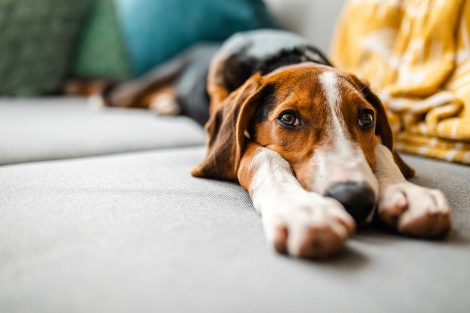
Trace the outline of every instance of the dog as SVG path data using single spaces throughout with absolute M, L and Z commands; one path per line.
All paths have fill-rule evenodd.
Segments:
M 334 67 L 322 53 L 296 34 L 275 30 L 259 30 L 235 34 L 230 38 L 213 54 L 206 70 L 202 71 L 197 83 L 206 85 L 205 93 L 209 116 L 205 128 L 207 135 L 207 152 L 201 163 L 191 171 L 197 177 L 237 181 L 249 194 L 255 209 L 260 213 L 267 243 L 278 252 L 297 257 L 310 258 L 328 257 L 338 251 L 355 232 L 356 228 L 375 219 L 401 234 L 424 238 L 442 237 L 449 231 L 451 223 L 449 205 L 441 191 L 418 186 L 406 180 L 414 175 L 414 171 L 402 160 L 393 147 L 393 135 L 382 103 L 369 87 L 354 75 Z M 136 93 L 135 83 L 132 92 L 120 92 L 131 99 Z
M 206 89 L 208 68 L 211 60 L 220 47 L 219 43 L 201 43 L 189 48 L 166 63 L 158 66 L 139 78 L 124 82 L 110 82 L 102 87 L 97 96 L 91 95 L 91 105 L 99 107 L 106 106 L 124 108 L 131 108 L 148 109 L 159 115 L 175 115 L 182 114 L 190 117 L 203 126 L 209 117 L 209 96 Z M 68 89 L 80 90 L 84 87 L 78 88 L 72 84 Z

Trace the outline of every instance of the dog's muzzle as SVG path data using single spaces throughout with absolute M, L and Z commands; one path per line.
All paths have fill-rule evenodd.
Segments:
M 367 222 L 374 209 L 375 201 L 375 197 L 374 192 L 370 186 L 363 182 L 355 182 L 349 181 L 334 184 L 325 191 L 325 196 L 333 198 L 340 202 L 344 206 L 346 210 L 355 220 L 360 225 Z

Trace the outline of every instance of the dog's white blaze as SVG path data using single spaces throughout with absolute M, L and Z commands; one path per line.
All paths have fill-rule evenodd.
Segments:
M 335 143 L 334 146 L 336 153 L 348 154 L 351 149 L 351 144 L 347 137 L 345 132 L 346 128 L 343 118 L 342 113 L 340 108 L 341 102 L 340 92 L 338 86 L 338 79 L 337 75 L 333 72 L 323 72 L 319 77 L 324 91 L 326 96 L 328 107 L 331 110 L 329 115 L 331 118 L 330 124 L 332 133 L 331 135 L 334 136 Z
M 358 181 L 366 182 L 373 189 L 375 194 L 378 195 L 378 183 L 360 148 L 356 143 L 351 142 L 347 133 L 347 128 L 341 110 L 341 100 L 338 77 L 334 72 L 326 71 L 319 76 L 320 82 L 325 94 L 329 110 L 330 123 L 331 127 L 327 135 L 331 140 L 331 146 L 319 147 L 315 150 L 311 161 L 314 172 L 312 179 L 312 189 L 317 192 L 322 194 L 329 187 L 338 182 L 354 181 Z

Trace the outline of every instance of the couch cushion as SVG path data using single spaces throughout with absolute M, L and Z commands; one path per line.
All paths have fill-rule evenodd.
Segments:
M 44 99 L 26 100 L 0 99 L 0 164 L 8 164 L 44 160 L 68 158 L 171 147 L 198 145 L 204 143 L 204 136 L 203 129 L 189 118 L 183 117 L 158 117 L 145 110 L 103 109 L 97 110 L 87 105 L 87 100 L 80 98 L 42 98 Z
M 411 157 L 406 158 L 419 172 L 418 182 L 430 186 L 438 186 L 449 196 L 454 212 L 455 229 L 447 241 L 437 242 L 405 238 L 370 230 L 360 232 L 348 243 L 344 253 L 331 261 L 313 262 L 292 259 L 275 254 L 266 246 L 259 218 L 253 209 L 245 192 L 238 186 L 231 183 L 192 178 L 188 172 L 203 156 L 203 148 L 180 149 L 0 167 L 0 312 L 7 312 L 237 312 L 466 312 L 470 306 L 469 262 L 470 218 L 468 186 L 470 182 L 470 168 L 462 166 Z
M 24 0 L 20 1 L 14 0 L 0 0 L 0 95 L 15 95 L 28 96 L 54 92 L 60 89 L 63 80 L 66 74 L 78 30 L 87 5 L 88 1 L 63 0 Z
M 262 0 L 239 0 L 235 1 L 203 0 L 194 1 L 182 0 L 116 0 L 119 15 L 133 70 L 135 75 L 140 75 L 161 64 L 195 43 L 203 41 L 223 41 L 237 31 L 244 31 L 253 29 L 275 27 L 276 23 L 269 14 Z
M 90 6 L 85 20 L 81 29 L 73 64 L 71 76 L 90 78 L 125 79 L 129 79 L 131 70 L 126 48 L 121 33 L 114 0 L 95 0 L 90 2 Z

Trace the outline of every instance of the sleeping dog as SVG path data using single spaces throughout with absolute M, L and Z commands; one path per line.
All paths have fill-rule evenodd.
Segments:
M 450 227 L 449 206 L 441 191 L 421 187 L 407 181 L 414 173 L 394 150 L 392 133 L 384 108 L 376 95 L 354 75 L 333 67 L 323 55 L 299 36 L 288 32 L 263 30 L 236 34 L 225 42 L 216 52 L 203 76 L 195 83 L 207 85 L 207 98 L 210 102 L 209 117 L 205 127 L 208 136 L 206 157 L 192 172 L 193 176 L 236 181 L 249 193 L 255 208 L 261 215 L 267 241 L 276 251 L 294 256 L 311 258 L 328 256 L 336 251 L 354 234 L 356 227 L 375 218 L 400 233 L 417 237 L 439 237 L 447 233 Z M 134 89 L 126 92 L 126 88 L 118 89 L 113 98 L 119 100 L 119 95 L 132 99 L 137 90 L 143 92 L 134 84 Z M 107 102 L 112 104 L 112 92 Z

